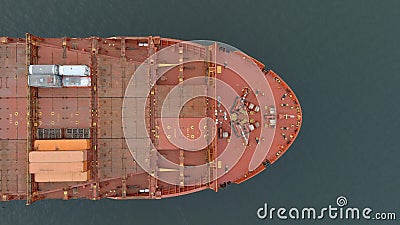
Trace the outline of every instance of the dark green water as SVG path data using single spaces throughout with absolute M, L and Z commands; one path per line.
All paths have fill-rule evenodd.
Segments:
M 263 173 L 241 185 L 232 185 L 227 189 L 216 193 L 205 191 L 181 197 L 156 201 L 139 200 L 135 201 L 90 200 L 68 201 L 40 201 L 26 208 L 24 201 L 0 203 L 0 225 L 27 224 L 171 224 L 175 225 L 214 224 L 399 224 L 399 218 L 395 221 L 345 221 L 324 219 L 319 221 L 301 220 L 297 221 L 259 220 L 255 211 L 266 202 L 275 207 L 303 207 L 307 206 L 324 207 L 330 204 L 335 205 L 336 198 L 341 195 L 346 196 L 350 206 L 370 207 L 377 211 L 394 211 L 400 217 L 400 145 L 399 141 L 400 121 L 399 87 L 400 77 L 400 1 L 288 1 L 186 1 L 85 1 L 12 1 L 0 0 L 0 36 L 23 37 L 25 32 L 46 37 L 71 36 L 126 36 L 157 35 L 187 40 L 198 39 L 211 39 L 231 44 L 273 68 L 295 91 L 303 107 L 304 121 L 299 137 L 289 151 L 275 164 L 271 166 Z

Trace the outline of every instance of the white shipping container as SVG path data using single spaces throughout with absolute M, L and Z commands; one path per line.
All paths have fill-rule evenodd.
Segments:
M 32 75 L 50 75 L 48 74 L 58 75 L 59 71 L 59 66 L 57 65 L 30 65 L 29 68 L 29 74 Z
M 68 76 L 63 76 L 62 82 L 64 87 L 90 87 L 91 85 L 91 79 L 90 77 L 86 77 Z
M 59 67 L 59 71 L 60 75 L 73 76 L 90 76 L 90 68 L 86 65 L 62 65 Z
M 61 77 L 57 75 L 29 75 L 28 78 L 28 85 L 34 87 L 46 87 L 50 88 L 55 87 L 61 87 L 62 83 Z

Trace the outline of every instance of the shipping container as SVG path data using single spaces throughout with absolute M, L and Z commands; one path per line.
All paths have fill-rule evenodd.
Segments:
M 90 128 L 66 128 L 65 131 L 64 138 L 74 139 L 79 138 L 84 138 L 86 139 L 90 138 Z
M 62 85 L 62 80 L 60 76 L 56 75 L 29 75 L 28 78 L 28 85 L 34 87 L 52 88 L 53 87 L 61 87 Z
M 46 172 L 42 172 L 40 173 L 35 173 L 34 178 L 35 182 L 78 182 L 87 181 L 89 176 L 89 172 L 68 172 L 64 173 Z
M 30 65 L 29 68 L 29 74 L 32 75 L 58 75 L 59 73 L 59 66 L 57 65 Z
M 83 172 L 87 171 L 88 167 L 87 161 L 84 161 L 80 162 L 33 162 L 29 163 L 29 172 L 35 174 L 33 173 L 50 172 L 55 172 L 59 173 L 70 172 Z
M 65 150 L 69 151 L 72 150 L 83 150 L 90 149 L 91 145 L 90 144 L 90 139 L 56 139 L 52 140 L 35 140 L 34 143 L 34 148 L 35 150 L 44 151 Z
M 63 76 L 62 82 L 64 87 L 90 87 L 91 85 L 91 79 L 90 77 L 86 77 L 70 76 Z
M 90 68 L 86 65 L 63 65 L 59 67 L 59 71 L 60 75 L 69 76 L 90 76 Z
M 62 131 L 61 129 L 45 128 L 38 128 L 37 130 L 37 134 L 36 138 L 39 139 L 60 139 L 62 136 Z
M 80 162 L 87 161 L 87 150 L 82 150 L 80 151 L 31 151 L 29 154 L 29 162 Z

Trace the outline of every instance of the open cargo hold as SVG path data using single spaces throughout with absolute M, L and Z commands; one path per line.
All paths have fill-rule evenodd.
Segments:
M 59 71 L 60 75 L 69 76 L 90 76 L 90 68 L 86 65 L 62 65 L 59 67 Z
M 80 162 L 87 161 L 87 150 L 81 150 L 79 151 L 33 151 L 29 152 L 29 162 Z
M 87 181 L 89 176 L 89 172 L 87 171 L 85 172 L 71 172 L 63 173 L 47 172 L 35 173 L 34 178 L 35 182 L 76 182 Z
M 88 170 L 87 161 L 84 161 L 80 162 L 56 162 L 58 163 L 50 162 L 33 162 L 29 163 L 29 172 L 31 173 L 52 172 L 62 173 L 69 172 L 84 172 Z
M 53 140 L 35 140 L 34 145 L 34 149 L 37 150 L 41 151 L 66 150 L 79 150 L 90 149 L 90 139 L 57 139 Z
M 71 76 L 63 76 L 62 81 L 62 85 L 65 87 L 90 87 L 91 85 L 91 78 L 89 77 Z
M 57 65 L 30 65 L 29 68 L 29 74 L 34 75 L 58 75 L 59 71 L 59 66 Z
M 34 87 L 45 87 L 43 88 L 61 87 L 62 85 L 62 80 L 60 76 L 56 75 L 29 75 L 28 78 L 28 85 Z

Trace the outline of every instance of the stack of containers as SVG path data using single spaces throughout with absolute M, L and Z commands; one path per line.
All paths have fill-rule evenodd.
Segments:
M 57 65 L 30 65 L 28 70 L 29 72 L 28 81 L 28 85 L 34 87 L 41 87 L 46 88 L 61 87 L 62 85 L 62 80 L 60 76 L 59 75 L 59 66 Z
M 59 68 L 59 74 L 63 76 L 62 81 L 62 83 L 64 87 L 91 87 L 90 68 L 86 65 L 61 65 Z
M 47 88 L 60 87 L 91 87 L 90 68 L 86 65 L 30 65 L 29 68 L 28 85 L 34 87 L 43 87 Z
M 90 149 L 90 139 L 59 139 L 57 140 L 36 140 L 34 143 L 34 151 L 29 152 L 29 173 L 34 174 L 35 182 L 72 182 L 87 181 L 89 177 L 88 165 L 87 161 L 88 149 Z

